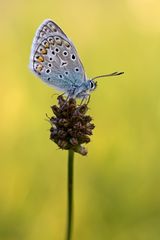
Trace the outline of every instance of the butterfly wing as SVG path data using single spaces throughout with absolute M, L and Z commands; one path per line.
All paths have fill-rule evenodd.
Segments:
M 51 86 L 53 86 L 61 90 L 66 92 L 74 86 L 80 86 L 86 79 L 84 69 L 82 64 L 79 58 L 76 50 L 73 44 L 67 37 L 63 31 L 51 20 L 45 20 L 40 26 L 37 31 L 34 38 L 32 46 L 30 62 L 30 67 L 33 72 L 38 76 L 46 83 Z

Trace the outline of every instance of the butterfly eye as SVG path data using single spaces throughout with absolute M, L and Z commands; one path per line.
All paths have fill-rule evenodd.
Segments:
M 90 80 L 90 89 L 93 90 L 95 89 L 97 85 L 96 84 L 94 81 Z
M 73 61 L 77 59 L 76 58 L 74 54 L 73 55 L 72 53 L 71 58 Z
M 91 88 L 95 87 L 94 86 L 93 82 L 91 82 Z

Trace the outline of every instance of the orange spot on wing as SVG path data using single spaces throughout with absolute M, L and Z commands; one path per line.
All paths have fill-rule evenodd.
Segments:
M 36 59 L 38 62 L 43 62 L 44 60 L 45 59 L 41 56 L 37 56 Z

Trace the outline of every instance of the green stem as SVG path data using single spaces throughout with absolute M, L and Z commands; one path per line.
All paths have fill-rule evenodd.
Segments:
M 66 240 L 71 240 L 72 227 L 73 219 L 73 176 L 74 168 L 73 170 L 74 156 L 74 151 L 70 149 L 68 152 L 68 208 L 67 225 L 67 229 Z

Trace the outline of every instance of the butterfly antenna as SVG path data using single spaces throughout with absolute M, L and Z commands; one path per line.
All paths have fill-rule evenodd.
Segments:
M 94 79 L 100 78 L 112 76 L 117 76 L 125 73 L 123 72 L 114 72 L 110 74 L 108 74 L 97 76 L 91 79 L 92 80 L 96 80 Z

